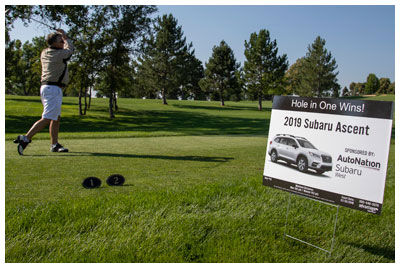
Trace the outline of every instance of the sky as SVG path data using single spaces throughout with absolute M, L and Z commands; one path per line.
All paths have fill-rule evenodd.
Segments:
M 223 40 L 233 49 L 236 58 L 242 67 L 245 60 L 244 51 L 244 42 L 250 38 L 250 34 L 265 29 L 269 31 L 272 39 L 276 39 L 280 55 L 287 54 L 290 66 L 298 59 L 306 55 L 308 46 L 312 44 L 318 36 L 326 40 L 326 48 L 336 60 L 338 67 L 338 81 L 342 88 L 345 86 L 349 87 L 351 82 L 365 82 L 370 73 L 376 74 L 378 78 L 387 77 L 393 82 L 395 78 L 395 5 L 389 5 L 274 5 L 159 5 L 156 16 L 171 13 L 178 21 L 188 42 L 192 42 L 196 57 L 204 63 L 209 60 L 212 53 L 212 48 L 217 45 Z M 28 28 L 17 22 L 11 34 L 11 39 L 19 39 L 24 42 L 29 41 L 35 36 L 44 36 L 49 32 L 46 28 L 32 21 Z

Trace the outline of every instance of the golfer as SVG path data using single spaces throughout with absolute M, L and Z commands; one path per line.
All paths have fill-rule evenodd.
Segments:
M 13 143 L 18 143 L 18 153 L 22 156 L 24 150 L 32 140 L 33 136 L 44 128 L 49 125 L 49 131 L 51 138 L 51 152 L 68 152 L 68 149 L 58 143 L 58 138 L 61 115 L 62 93 L 62 88 L 68 84 L 69 80 L 67 63 L 73 52 L 73 46 L 71 41 L 67 36 L 64 30 L 58 28 L 55 33 L 50 33 L 47 37 L 48 48 L 44 49 L 41 54 L 41 59 L 42 71 L 40 92 L 43 109 L 42 118 L 36 122 L 26 134 L 27 135 L 19 135 Z

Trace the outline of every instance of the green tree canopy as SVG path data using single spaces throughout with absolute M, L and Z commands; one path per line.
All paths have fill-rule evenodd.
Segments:
M 286 87 L 286 91 L 290 94 L 296 95 L 303 96 L 307 95 L 307 92 L 301 86 L 304 69 L 305 59 L 304 57 L 297 59 L 295 63 L 290 66 L 288 70 L 285 74 Z
M 389 87 L 388 90 L 388 92 L 386 93 L 391 94 L 395 94 L 395 82 L 392 82 Z
M 263 29 L 259 31 L 259 35 L 255 32 L 250 35 L 250 40 L 245 42 L 245 53 L 246 60 L 244 63 L 244 77 L 247 89 L 250 95 L 256 96 L 259 102 L 258 108 L 262 111 L 262 101 L 265 95 L 269 96 L 277 94 L 282 94 L 284 89 L 283 84 L 283 79 L 288 66 L 287 55 L 278 56 L 278 49 L 276 40 L 271 40 L 270 34 L 268 30 Z
M 335 59 L 329 51 L 325 47 L 326 41 L 319 36 L 315 39 L 314 43 L 308 46 L 308 51 L 306 55 L 302 74 L 301 91 L 306 92 L 306 96 L 315 96 L 319 97 L 337 94 L 340 88 L 337 82 L 337 78 L 338 72 L 335 71 L 338 67 Z
M 123 6 L 105 6 L 106 10 L 104 14 L 108 20 L 106 23 L 106 27 L 103 31 L 104 36 L 101 41 L 105 43 L 103 53 L 104 67 L 100 70 L 101 74 L 99 83 L 103 86 L 99 88 L 109 99 L 109 108 L 110 118 L 114 118 L 114 107 L 116 111 L 118 108 L 116 101 L 117 92 L 125 86 L 127 81 L 125 74 L 126 69 L 130 67 L 131 57 L 136 52 L 140 50 L 139 42 L 145 35 L 149 33 L 151 21 L 150 15 L 157 10 L 152 6 L 141 6 L 125 5 Z
M 386 94 L 388 93 L 391 82 L 389 78 L 380 78 L 379 81 L 379 89 L 377 93 L 380 94 Z
M 178 97 L 185 97 L 184 90 L 196 89 L 198 80 L 202 77 L 201 63 L 194 55 L 194 51 L 190 42 L 188 45 L 181 26 L 178 25 L 178 21 L 170 13 L 156 18 L 154 25 L 154 34 L 146 40 L 144 54 L 139 57 L 138 62 L 138 73 L 142 82 L 146 86 L 148 91 L 153 91 L 149 95 L 156 95 L 160 92 L 163 100 L 163 104 L 167 104 L 167 97 L 177 98 Z
M 379 84 L 379 80 L 377 76 L 374 74 L 372 73 L 368 75 L 366 84 L 365 85 L 365 94 L 374 94 L 378 91 L 380 86 Z
M 46 47 L 45 39 L 36 37 L 32 39 L 32 43 L 27 40 L 23 45 L 20 40 L 11 41 L 6 46 L 6 55 L 7 59 L 5 62 L 5 90 L 6 94 L 31 95 L 39 95 L 40 82 L 41 76 L 41 70 L 40 55 L 42 50 Z
M 204 91 L 211 94 L 215 93 L 219 95 L 219 98 L 221 102 L 221 106 L 224 106 L 224 102 L 229 94 L 233 91 L 239 87 L 237 73 L 241 65 L 237 62 L 233 51 L 224 40 L 220 42 L 219 46 L 214 46 L 213 48 L 212 55 L 206 63 L 205 76 L 200 82 L 200 85 Z

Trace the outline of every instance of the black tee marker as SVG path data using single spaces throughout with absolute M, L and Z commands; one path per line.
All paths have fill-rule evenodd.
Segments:
M 101 180 L 99 178 L 95 177 L 88 177 L 83 180 L 82 185 L 83 187 L 89 189 L 93 188 L 97 188 L 101 186 Z
M 125 180 L 124 176 L 123 176 L 119 174 L 113 174 L 108 177 L 106 181 L 109 186 L 122 186 L 124 184 Z

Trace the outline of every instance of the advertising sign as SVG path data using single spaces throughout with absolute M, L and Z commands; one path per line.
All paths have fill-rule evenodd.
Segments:
M 349 99 L 309 98 L 282 96 L 276 96 L 273 101 L 266 156 L 264 169 L 263 184 L 272 187 L 314 199 L 355 209 L 380 215 L 383 201 L 390 142 L 392 129 L 393 103 L 381 101 L 368 101 Z

